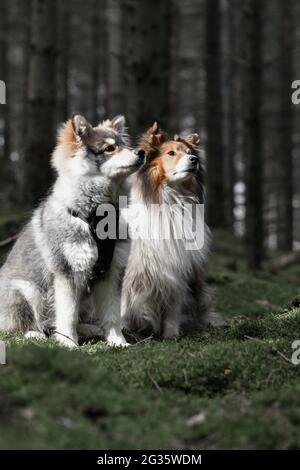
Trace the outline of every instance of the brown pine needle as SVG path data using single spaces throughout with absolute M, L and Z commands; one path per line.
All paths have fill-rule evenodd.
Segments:
M 262 343 L 263 344 L 269 348 L 272 351 L 277 354 L 283 359 L 290 364 L 294 366 L 293 362 L 283 353 L 274 346 L 271 345 L 265 341 L 259 338 L 248 336 L 250 335 L 244 335 L 244 337 L 250 340 Z

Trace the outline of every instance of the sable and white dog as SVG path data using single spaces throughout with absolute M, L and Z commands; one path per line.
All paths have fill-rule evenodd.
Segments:
M 100 204 L 117 204 L 122 180 L 137 169 L 142 162 L 143 153 L 131 151 L 128 144 L 124 118 L 120 116 L 93 127 L 79 114 L 64 124 L 58 134 L 58 142 L 52 157 L 52 164 L 58 175 L 55 183 L 49 195 L 36 210 L 14 246 L 0 272 L 0 331 L 18 331 L 34 337 L 42 337 L 48 332 L 53 332 L 58 342 L 69 347 L 76 347 L 78 343 L 78 333 L 82 336 L 104 335 L 110 345 L 126 345 L 121 329 L 119 282 L 120 272 L 126 261 L 117 243 L 114 252 L 110 268 L 103 278 L 93 286 L 92 292 L 95 308 L 84 309 L 89 283 L 92 278 L 95 264 L 102 254 L 98 254 L 97 243 L 92 235 L 88 220 Z
M 209 229 L 204 223 L 203 211 L 198 212 L 200 219 L 196 227 L 196 231 L 200 231 L 200 240 L 196 238 L 192 249 L 187 249 L 187 240 L 191 240 L 195 230 L 195 210 L 199 204 L 204 204 L 203 167 L 198 148 L 199 138 L 196 133 L 183 138 L 175 137 L 172 141 L 155 123 L 142 137 L 139 145 L 146 153 L 146 162 L 133 177 L 129 215 L 129 225 L 132 238 L 130 254 L 123 283 L 122 300 L 122 315 L 125 327 L 131 330 L 152 330 L 154 334 L 166 338 L 176 338 L 184 325 L 198 325 L 202 323 L 220 324 L 221 322 L 211 308 L 209 292 L 204 282 L 203 277 L 209 246 Z M 182 224 L 184 220 L 186 238 L 176 235 L 182 233 Z

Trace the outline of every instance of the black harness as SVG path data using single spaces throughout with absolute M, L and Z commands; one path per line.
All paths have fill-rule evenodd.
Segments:
M 97 246 L 98 256 L 97 260 L 94 266 L 92 274 L 89 281 L 89 288 L 91 288 L 96 281 L 102 278 L 106 275 L 110 268 L 114 252 L 116 241 L 118 237 L 119 214 L 119 210 L 116 209 L 116 223 L 117 225 L 116 230 L 117 236 L 114 238 L 110 238 L 100 239 L 97 235 L 97 226 L 100 221 L 106 216 L 106 214 L 98 216 L 95 209 L 88 217 L 83 216 L 80 212 L 69 208 L 68 213 L 74 217 L 79 218 L 88 225 L 91 234 Z

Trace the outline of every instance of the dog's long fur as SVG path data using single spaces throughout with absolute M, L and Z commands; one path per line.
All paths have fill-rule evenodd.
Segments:
M 68 210 L 78 210 L 87 217 L 102 203 L 117 204 L 121 181 L 138 168 L 138 157 L 128 146 L 124 117 L 120 116 L 93 127 L 79 114 L 63 125 L 59 133 L 57 146 L 52 157 L 52 163 L 58 175 L 55 183 L 48 196 L 35 211 L 13 248 L 0 272 L 0 331 L 18 331 L 33 336 L 41 336 L 48 331 L 55 330 L 57 340 L 64 345 L 74 348 L 78 343 L 78 332 L 83 335 L 94 335 L 102 332 L 109 343 L 118 345 L 126 343 L 121 331 L 120 312 L 119 276 L 126 260 L 126 255 L 117 243 L 111 267 L 107 276 L 94 287 L 93 299 L 89 299 L 88 309 L 83 307 L 87 299 L 87 286 L 98 255 L 96 243 L 91 235 L 88 224 L 79 218 L 73 217 Z M 94 310 L 90 304 L 96 305 Z
M 173 235 L 182 223 L 182 213 L 179 209 L 185 204 L 195 205 L 204 202 L 203 173 L 203 166 L 197 145 L 199 140 L 197 135 L 193 134 L 183 139 L 169 140 L 167 135 L 155 123 L 142 137 L 139 145 L 146 153 L 147 162 L 133 177 L 133 185 L 131 195 L 131 209 L 135 211 L 130 226 L 132 234 L 137 229 L 144 234 L 150 229 L 156 231 L 154 239 L 142 239 L 143 237 L 133 240 L 123 283 L 122 302 L 122 314 L 126 327 L 131 330 L 152 330 L 154 334 L 166 338 L 176 337 L 184 326 L 199 325 L 199 323 L 216 323 L 218 320 L 212 309 L 210 296 L 203 277 L 209 246 L 209 229 L 205 224 L 204 237 L 204 245 L 194 250 L 186 250 L 185 241 L 172 238 L 165 240 L 165 227 L 170 225 Z M 160 211 L 160 221 L 157 225 L 153 223 L 153 204 L 157 204 L 154 210 Z M 193 221 L 191 217 L 189 222 L 191 231 Z M 170 168 L 179 168 L 177 173 Z M 169 158 L 172 153 L 176 155 Z

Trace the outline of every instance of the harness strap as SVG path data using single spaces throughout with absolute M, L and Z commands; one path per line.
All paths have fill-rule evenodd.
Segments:
M 96 210 L 91 213 L 89 217 L 85 217 L 78 211 L 68 208 L 68 213 L 72 216 L 80 219 L 84 222 L 89 226 L 90 232 L 97 246 L 98 256 L 97 260 L 94 266 L 92 275 L 89 281 L 89 288 L 97 281 L 106 275 L 110 268 L 114 252 L 116 242 L 116 238 L 112 238 L 100 239 L 97 235 L 97 229 L 98 223 L 108 214 L 100 215 L 102 216 L 97 215 Z M 117 229 L 118 227 L 119 215 L 119 211 L 116 209 L 117 218 L 116 216 Z

